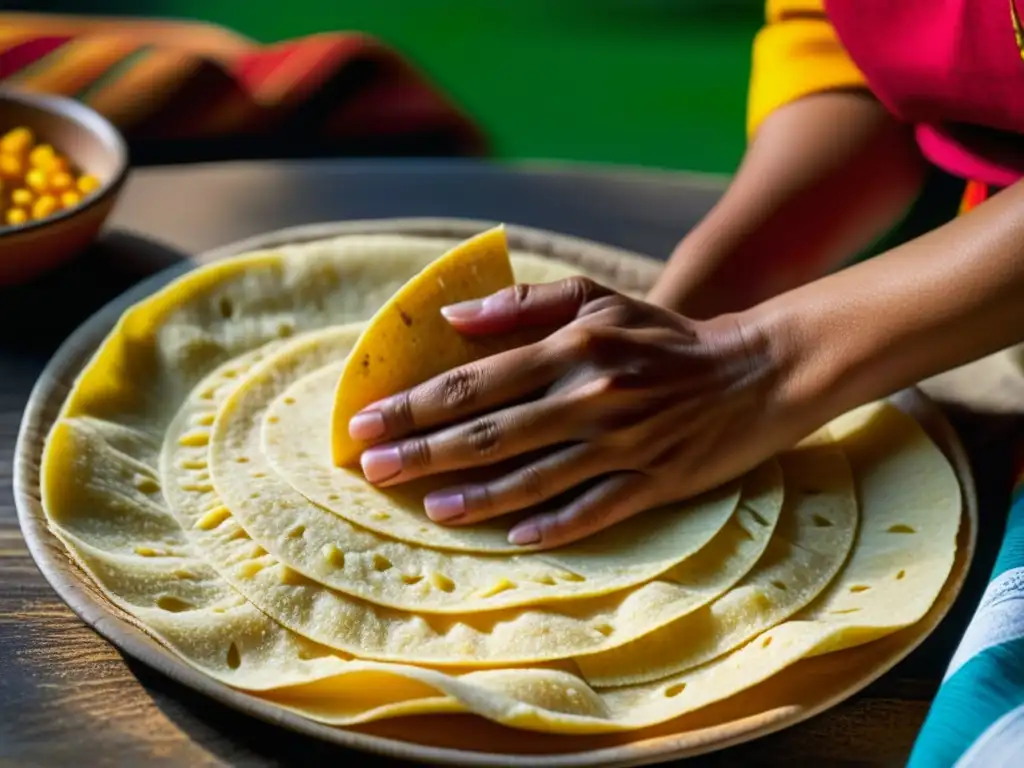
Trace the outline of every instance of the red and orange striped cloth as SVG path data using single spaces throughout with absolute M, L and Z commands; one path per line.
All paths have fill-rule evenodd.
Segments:
M 962 215 L 975 208 L 991 196 L 992 192 L 988 185 L 977 181 L 967 182 L 959 210 L 959 214 Z
M 366 35 L 345 32 L 321 34 L 265 46 L 217 26 L 187 22 L 9 13 L 0 15 L 0 86 L 75 97 L 102 113 L 122 130 L 135 150 L 176 143 L 218 154 L 273 153 L 275 140 L 281 140 L 281 153 L 481 155 L 487 145 L 476 125 L 397 54 Z

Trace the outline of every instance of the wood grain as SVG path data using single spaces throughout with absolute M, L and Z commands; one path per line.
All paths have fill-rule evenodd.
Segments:
M 0 764 L 46 766 L 77 765 L 273 765 L 296 762 L 313 763 L 356 757 L 348 752 L 238 714 L 121 655 L 74 616 L 35 569 L 17 527 L 10 480 L 14 438 L 31 386 L 58 342 L 90 312 L 149 271 L 175 261 L 181 254 L 118 234 L 84 258 L 40 284 L 13 294 L 0 292 Z M 950 411 L 971 456 L 978 485 L 981 521 L 978 553 L 963 594 L 939 629 L 899 666 L 850 700 L 796 727 L 692 762 L 698 765 L 782 765 L 800 761 L 822 766 L 903 765 L 943 670 L 983 588 L 997 548 L 1009 496 L 1008 442 L 1012 424 L 1004 414 L 991 418 L 974 410 L 955 408 Z M 384 765 L 392 763 L 360 756 L 361 763 Z

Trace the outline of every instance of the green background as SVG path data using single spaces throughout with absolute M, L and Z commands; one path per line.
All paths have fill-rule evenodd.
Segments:
M 328 30 L 358 30 L 375 35 L 405 54 L 484 126 L 499 157 L 542 158 L 652 166 L 724 173 L 735 168 L 744 146 L 743 126 L 751 40 L 763 18 L 762 0 L 135 0 L 22 0 L 22 9 L 183 17 L 220 23 L 265 43 Z

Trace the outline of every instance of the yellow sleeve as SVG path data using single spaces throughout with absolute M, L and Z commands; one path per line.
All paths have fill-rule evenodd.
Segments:
M 775 109 L 810 94 L 836 89 L 866 87 L 864 78 L 844 49 L 826 15 L 822 0 L 766 0 L 766 24 L 755 37 L 752 54 L 752 67 L 747 109 L 747 135 L 751 138 L 765 118 Z

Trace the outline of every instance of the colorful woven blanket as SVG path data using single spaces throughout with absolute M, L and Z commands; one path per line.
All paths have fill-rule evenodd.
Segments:
M 348 32 L 321 34 L 265 46 L 219 27 L 199 23 L 9 13 L 0 15 L 0 86 L 75 97 L 102 113 L 128 136 L 135 162 L 316 154 L 385 155 L 480 155 L 486 144 L 476 125 L 397 54 L 368 36 Z
M 914 748 L 908 768 L 927 768 L 951 766 L 958 768 L 1018 768 L 1024 764 L 1024 460 L 1018 462 L 1017 484 L 1001 548 L 987 588 L 952 660 Z

